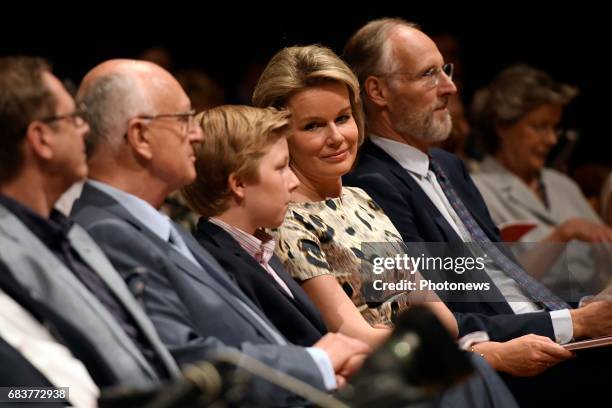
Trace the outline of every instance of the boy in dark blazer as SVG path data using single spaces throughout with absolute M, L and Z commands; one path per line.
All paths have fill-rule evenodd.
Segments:
M 196 167 L 198 175 L 196 181 L 182 190 L 189 204 L 199 213 L 203 215 L 198 224 L 195 237 L 213 256 L 228 274 L 275 325 L 289 341 L 297 345 L 310 346 L 320 339 L 327 331 L 321 316 L 305 293 L 284 269 L 280 261 L 274 254 L 274 240 L 263 229 L 278 227 L 283 221 L 291 192 L 298 186 L 299 182 L 289 167 L 289 161 L 286 137 L 287 114 L 270 109 L 261 109 L 242 106 L 226 106 L 207 111 L 198 118 L 206 137 L 206 142 L 197 147 Z

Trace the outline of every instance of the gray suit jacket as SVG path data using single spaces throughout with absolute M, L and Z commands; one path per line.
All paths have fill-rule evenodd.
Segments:
M 159 379 L 148 362 L 113 317 L 73 274 L 20 220 L 0 204 L 0 259 L 9 269 L 15 280 L 36 299 L 71 322 L 94 346 L 102 357 L 108 360 L 110 366 L 121 385 L 143 387 L 158 383 Z M 151 322 L 143 312 L 109 261 L 88 234 L 79 225 L 74 225 L 69 233 L 69 239 L 73 247 L 90 267 L 97 272 L 117 299 L 125 308 L 161 359 L 168 371 L 175 377 L 179 377 L 180 373 L 174 360 L 160 340 Z
M 127 280 L 134 279 L 135 275 L 144 283 L 144 289 L 140 295 L 147 312 L 163 340 L 179 363 L 189 363 L 210 357 L 210 352 L 221 349 L 235 348 L 264 363 L 322 389 L 324 385 L 320 371 L 313 360 L 304 348 L 288 344 L 269 321 L 221 268 L 213 257 L 190 235 L 179 226 L 175 227 L 202 268 L 196 265 L 155 234 L 127 211 L 122 205 L 109 195 L 86 182 L 80 198 L 74 204 L 72 215 L 93 236 L 119 272 Z M 260 384 L 258 391 L 264 395 L 273 396 L 277 403 L 292 403 L 293 397 L 277 390 L 272 391 L 267 384 Z

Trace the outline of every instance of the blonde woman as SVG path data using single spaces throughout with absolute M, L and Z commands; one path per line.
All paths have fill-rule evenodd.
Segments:
M 370 262 L 362 251 L 362 243 L 388 243 L 380 247 L 392 257 L 403 249 L 400 235 L 377 204 L 361 188 L 343 187 L 341 177 L 351 169 L 364 135 L 364 123 L 357 80 L 349 68 L 328 48 L 316 46 L 286 48 L 275 55 L 265 69 L 254 92 L 253 101 L 256 106 L 269 106 L 288 109 L 292 115 L 288 142 L 292 169 L 301 183 L 291 195 L 291 202 L 283 225 L 273 232 L 278 243 L 276 253 L 283 262 L 285 267 L 300 284 L 321 312 L 329 330 L 336 331 L 363 340 L 374 346 L 385 340 L 389 334 L 393 316 L 415 302 L 421 303 L 424 297 L 430 300 L 427 304 L 455 337 L 458 331 L 454 316 L 432 291 L 420 297 L 408 292 L 385 292 L 380 299 L 365 298 L 363 289 L 371 276 L 361 273 L 362 262 Z M 393 272 L 386 277 L 393 281 L 421 279 L 419 275 L 403 270 Z

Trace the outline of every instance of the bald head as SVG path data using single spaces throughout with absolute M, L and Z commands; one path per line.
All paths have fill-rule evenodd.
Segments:
M 105 152 L 116 152 L 121 144 L 130 119 L 142 115 L 156 115 L 167 99 L 178 93 L 181 98 L 184 93 L 178 82 L 171 74 L 161 67 L 151 62 L 125 59 L 113 59 L 99 64 L 86 74 L 79 88 L 76 99 L 87 106 L 87 114 L 91 129 L 88 141 L 90 152 L 94 154 L 101 146 L 105 147 Z
M 402 61 L 403 64 L 407 64 L 417 66 L 420 58 L 424 55 L 430 53 L 434 50 L 441 56 L 437 49 L 437 47 L 431 38 L 421 31 L 412 27 L 402 26 L 395 26 L 389 33 L 388 41 L 389 53 L 387 60 L 389 65 L 384 72 L 392 72 L 397 70 L 398 61 Z
M 125 59 L 113 59 L 101 63 L 88 72 L 83 79 L 79 90 L 79 94 L 85 91 L 99 80 L 114 75 L 131 77 L 141 82 L 142 85 L 149 81 L 153 83 L 161 81 L 176 82 L 173 76 L 163 68 L 156 64 L 148 61 Z
M 368 127 L 371 133 L 414 146 L 425 151 L 430 143 L 443 141 L 450 132 L 451 121 L 446 107 L 450 96 L 456 92 L 456 88 L 451 78 L 453 67 L 445 66 L 443 58 L 434 42 L 415 25 L 400 19 L 381 19 L 370 22 L 356 32 L 348 41 L 343 56 L 359 76 Z
M 89 149 L 89 161 L 90 177 L 141 198 L 157 208 L 161 205 L 168 194 L 182 186 L 192 182 L 195 176 L 193 144 L 202 141 L 201 129 L 195 123 L 189 98 L 175 78 L 163 68 L 151 62 L 119 59 L 104 62 L 92 69 L 85 77 L 78 92 L 78 99 L 86 104 L 91 132 L 88 140 L 93 142 Z
M 368 76 L 387 71 L 391 62 L 391 53 L 389 41 L 389 37 L 400 29 L 404 29 L 415 32 L 419 31 L 418 25 L 398 18 L 382 18 L 370 22 L 365 25 L 355 32 L 347 42 L 343 51 L 343 57 L 355 72 L 362 86 Z

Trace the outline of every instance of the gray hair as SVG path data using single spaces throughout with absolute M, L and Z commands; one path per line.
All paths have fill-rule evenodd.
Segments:
M 489 153 L 496 153 L 498 146 L 498 138 L 496 132 L 497 126 L 508 126 L 518 122 L 521 118 L 534 109 L 542 105 L 551 104 L 563 107 L 569 103 L 578 93 L 578 88 L 555 81 L 548 73 L 524 64 L 517 64 L 509 67 L 500 72 L 488 86 L 477 91 L 474 96 L 470 111 L 473 123 L 473 129 L 475 134 Z
M 369 76 L 392 71 L 394 64 L 393 51 L 391 44 L 388 40 L 393 30 L 399 27 L 411 28 L 420 30 L 418 25 L 399 18 L 381 18 L 369 22 L 352 35 L 345 45 L 342 56 L 355 73 L 361 86 L 362 96 L 365 102 L 364 88 L 363 86 L 365 81 Z
M 87 118 L 90 128 L 90 132 L 87 139 L 88 148 L 90 153 L 96 150 L 99 145 L 103 143 L 110 147 L 111 151 L 116 152 L 123 141 L 123 137 L 126 132 L 129 119 L 145 113 L 152 114 L 153 104 L 148 95 L 147 91 L 139 78 L 121 73 L 114 73 L 101 77 L 85 88 L 78 100 L 87 106 Z

